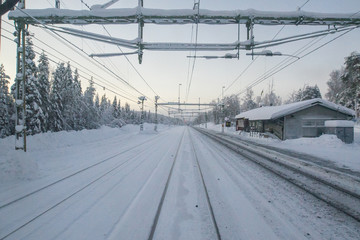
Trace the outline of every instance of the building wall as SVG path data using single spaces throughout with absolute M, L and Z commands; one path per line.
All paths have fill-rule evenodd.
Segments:
M 326 120 L 350 120 L 352 117 L 336 111 L 327 108 L 319 105 L 315 105 L 315 106 L 308 108 L 287 116 L 285 116 L 284 125 L 284 139 L 291 139 L 303 137 L 317 137 L 326 132 L 324 124 Z
M 283 139 L 283 134 L 284 118 L 280 118 L 280 119 L 265 121 L 264 122 L 264 128 L 265 132 L 269 132 L 273 134 L 279 138 L 279 139 Z

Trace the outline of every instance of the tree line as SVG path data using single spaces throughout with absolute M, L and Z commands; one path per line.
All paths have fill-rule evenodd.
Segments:
M 246 89 L 244 97 L 240 99 L 238 95 L 225 96 L 222 102 L 220 99 L 211 101 L 212 103 L 217 104 L 212 110 L 205 113 L 201 113 L 195 120 L 195 124 L 199 124 L 208 121 L 214 122 L 216 124 L 222 123 L 223 117 L 233 118 L 241 112 L 252 110 L 252 109 L 264 106 L 274 106 L 307 100 L 317 98 L 323 98 L 318 85 L 313 86 L 305 85 L 301 88 L 290 93 L 287 99 L 284 102 L 275 92 L 272 81 L 271 81 L 266 92 L 267 93 L 261 92 L 260 96 L 255 96 L 253 90 L 250 88 Z M 327 82 L 328 89 L 325 95 L 327 100 L 354 110 L 360 111 L 360 53 L 354 52 L 345 58 L 344 66 L 337 70 L 331 71 L 329 80 Z
M 66 63 L 60 62 L 51 74 L 50 69 L 49 59 L 43 51 L 36 62 L 36 55 L 33 49 L 33 44 L 31 38 L 27 36 L 25 51 L 25 85 L 26 97 L 25 101 L 26 117 L 26 133 L 30 135 L 49 131 L 54 132 L 68 130 L 96 129 L 103 125 L 107 125 L 113 127 L 120 127 L 127 123 L 138 124 L 141 122 L 141 112 L 130 108 L 128 102 L 122 105 L 120 100 L 115 96 L 111 102 L 105 94 L 100 97 L 96 92 L 93 81 L 89 81 L 89 86 L 83 91 L 81 85 L 80 77 L 77 69 L 72 70 L 70 62 Z M 9 89 L 10 78 L 5 72 L 4 66 L 1 63 L 0 68 L 0 138 L 15 134 L 15 82 Z M 145 122 L 155 122 L 154 114 L 149 111 L 145 111 L 143 117 Z M 170 123 L 176 121 L 160 114 L 158 117 L 158 123 Z

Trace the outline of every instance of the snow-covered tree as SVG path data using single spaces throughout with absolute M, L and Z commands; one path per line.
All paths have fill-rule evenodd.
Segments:
M 0 138 L 3 138 L 11 134 L 11 127 L 10 122 L 11 112 L 10 108 L 12 104 L 11 103 L 11 98 L 9 92 L 8 86 L 10 77 L 6 75 L 5 70 L 3 64 L 1 64 L 0 67 Z
M 63 83 L 63 88 L 61 92 L 62 98 L 63 109 L 64 125 L 64 129 L 69 130 L 71 130 L 75 128 L 76 122 L 75 124 L 76 119 L 75 114 L 76 116 L 76 105 L 75 101 L 76 97 L 75 89 L 73 75 L 72 76 L 72 71 L 69 61 L 65 69 L 65 73 L 62 79 Z
M 344 73 L 344 68 L 339 69 L 341 70 L 335 70 L 330 73 L 330 78 L 327 82 L 328 87 L 328 91 L 325 95 L 328 100 L 335 103 L 339 103 L 341 96 L 341 95 L 344 90 L 344 85 L 341 78 Z
M 322 98 L 320 91 L 317 85 L 313 86 L 305 86 L 303 90 L 300 93 L 299 101 L 309 100 L 311 99 L 318 98 Z
M 116 97 L 115 95 L 113 100 L 112 107 L 112 111 L 113 111 L 112 113 L 114 118 L 120 118 L 120 113 L 118 105 L 118 102 Z
M 32 135 L 40 132 L 46 128 L 47 117 L 46 117 L 44 112 L 41 107 L 43 105 L 41 96 L 40 91 L 40 84 L 38 78 L 36 77 L 37 69 L 34 59 L 35 59 L 35 53 L 33 49 L 33 44 L 31 38 L 27 36 L 26 40 L 25 53 L 25 61 L 26 89 L 25 99 L 26 105 L 26 130 L 28 135 Z
M 93 81 L 90 81 L 90 84 L 85 91 L 84 94 L 83 114 L 82 114 L 84 121 L 84 127 L 87 129 L 94 129 L 99 127 L 99 116 L 96 107 L 94 103 L 94 98 L 96 90 L 95 90 Z M 97 96 L 97 101 L 98 99 L 98 94 Z
M 290 93 L 288 98 L 287 99 L 284 103 L 287 104 L 296 102 L 300 101 L 298 99 L 298 91 L 294 90 L 294 91 Z
M 261 98 L 261 102 L 263 106 L 276 106 L 281 105 L 282 101 L 280 96 L 277 96 L 275 92 L 274 87 L 273 81 L 269 83 L 269 86 L 268 91 L 265 95 L 265 96 Z
M 227 96 L 229 97 L 224 97 L 224 116 L 227 117 L 234 117 L 238 114 L 240 113 L 240 104 L 238 96 L 234 94 L 235 95 Z
M 257 107 L 257 106 L 254 100 L 254 93 L 252 89 L 250 88 L 248 88 L 246 94 L 242 100 L 241 109 L 241 111 L 248 111 Z
M 76 130 L 81 130 L 85 128 L 84 123 L 82 119 L 83 117 L 83 113 L 82 108 L 84 103 L 83 102 L 83 98 L 82 94 L 81 83 L 79 77 L 78 71 L 79 70 L 75 69 L 73 79 L 72 91 L 74 107 L 73 105 L 73 129 Z
M 304 86 L 301 90 L 301 88 L 297 91 L 293 91 L 285 102 L 286 103 L 291 103 L 296 102 L 313 99 L 316 98 L 322 98 L 320 91 L 317 85 L 313 86 L 304 85 Z
M 49 119 L 50 130 L 53 131 L 60 131 L 64 129 L 65 119 L 64 121 L 63 112 L 64 108 L 63 103 L 63 94 L 62 94 L 65 87 L 64 77 L 66 72 L 65 66 L 64 63 L 60 63 L 53 74 L 53 78 L 50 96 L 50 103 L 51 101 Z
M 45 118 L 40 120 L 42 120 L 43 121 L 41 125 L 41 130 L 42 132 L 46 132 L 49 128 L 49 121 L 48 123 L 50 108 L 50 84 L 49 75 L 50 77 L 49 70 L 49 61 L 47 56 L 43 51 L 39 58 L 38 63 L 38 67 L 37 76 L 39 87 L 38 89 L 40 94 L 41 102 L 40 108 L 42 109 Z
M 345 66 L 343 75 L 341 77 L 343 83 L 344 89 L 340 94 L 340 97 L 339 102 L 343 105 L 347 107 L 355 110 L 356 102 L 358 103 L 358 112 L 360 109 L 359 103 L 360 99 L 360 54 L 356 52 L 352 52 L 350 56 L 345 59 Z

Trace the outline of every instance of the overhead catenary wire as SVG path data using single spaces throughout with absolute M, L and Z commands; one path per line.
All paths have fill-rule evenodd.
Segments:
M 319 46 L 307 53 L 295 60 L 283 66 L 269 74 L 259 79 L 247 88 L 244 90 L 236 94 L 237 95 L 239 95 L 245 92 L 246 92 L 246 90 L 262 82 L 272 76 L 286 68 L 290 66 L 301 59 L 307 56 L 321 48 L 332 42 L 350 32 L 359 27 L 355 27 L 350 29 L 336 37 Z
M 68 59 L 73 63 L 75 63 L 78 67 L 78 71 L 83 72 L 83 73 L 88 75 L 89 76 L 93 76 L 94 78 L 98 77 L 98 80 L 104 84 L 109 84 L 107 85 L 117 89 L 125 94 L 135 98 L 136 100 L 137 98 L 137 97 L 125 91 L 101 76 L 95 72 L 84 66 L 75 60 L 66 55 L 38 38 L 35 36 L 32 37 L 35 39 L 46 46 L 54 51 L 67 59 Z M 66 60 L 64 60 L 54 55 L 47 51 L 44 51 L 63 62 L 66 62 Z M 5 29 L 3 30 L 7 32 L 11 34 L 13 34 L 11 32 Z M 89 72 L 90 73 L 87 73 L 84 71 L 80 69 L 82 68 Z M 11 26 L 13 27 L 13 25 L 9 23 L 5 22 L 6 23 Z M 35 45 L 34 46 L 40 48 L 38 49 L 45 50 Z M 104 87 L 106 86 L 101 86 Z
M 127 61 L 130 65 L 135 71 L 138 75 L 145 83 L 151 90 L 155 95 L 155 96 L 159 96 L 159 95 L 149 84 L 138 70 L 129 59 L 126 55 L 122 55 L 126 58 Z M 102 25 L 103 29 L 105 30 L 108 35 L 108 36 L 113 37 L 104 25 Z M 91 7 L 82 0 L 81 1 L 90 11 L 91 9 Z M 117 44 L 117 48 L 121 51 L 119 52 L 124 53 L 122 49 Z
M 86 80 L 91 81 L 96 85 L 102 88 L 105 88 L 105 86 L 98 83 L 95 81 L 97 80 L 100 82 L 102 81 L 97 79 L 96 79 L 87 77 L 81 74 L 79 74 L 79 77 Z M 116 95 L 116 96 L 121 97 L 130 101 L 134 103 L 137 103 L 137 101 L 129 98 L 117 92 L 116 91 L 109 88 L 107 88 L 105 89 L 111 92 Z M 57 65 L 61 64 L 60 63 L 48 57 L 49 61 Z M 1 35 L 1 36 L 10 41 L 16 44 L 11 38 L 6 36 L 2 34 Z M 41 53 L 35 50 L 34 51 L 34 52 L 40 55 Z M 59 57 L 55 57 L 57 56 L 52 55 L 53 57 L 57 58 Z M 52 54 L 47 52 L 47 54 L 51 55 Z M 77 71 L 81 72 L 81 70 L 79 70 Z M 104 84 L 103 81 L 102 83 Z M 44 52 L 46 52 L 45 50 Z
M 249 89 L 253 87 L 267 79 L 275 74 L 289 66 L 298 61 L 302 58 L 306 56 L 314 51 L 310 51 L 309 53 L 304 55 L 293 61 L 290 61 L 294 59 L 290 57 L 289 57 L 277 65 L 267 72 L 265 73 L 250 84 L 243 90 L 236 94 L 237 95 L 244 93 Z M 294 53 L 291 55 L 296 55 L 305 51 L 318 42 L 330 34 L 326 34 L 328 35 L 324 35 L 320 38 L 318 37 L 314 39 Z M 336 37 L 332 40 L 331 40 L 317 48 L 315 48 L 315 51 L 318 49 L 322 47 L 344 35 L 348 33 L 356 28 L 358 28 L 358 26 L 354 26 L 350 27 L 344 27 L 340 30 L 346 32 L 340 35 L 341 36 Z M 350 16 L 356 15 L 358 12 L 357 13 L 356 13 Z M 303 50 L 299 52 L 300 49 L 305 49 Z M 311 42 L 316 41 L 313 43 Z M 281 70 L 276 70 L 279 69 Z
M 256 56 L 256 58 L 248 64 L 245 68 L 231 83 L 225 90 L 224 92 L 225 92 L 232 87 L 234 83 L 238 81 L 240 78 L 253 64 L 260 56 Z M 286 25 L 283 25 L 279 30 L 274 36 L 272 39 L 273 40 L 283 31 Z M 306 2 L 301 5 L 298 9 L 299 10 L 300 10 L 311 0 L 306 0 Z M 264 50 L 268 47 L 264 47 L 263 50 Z
M 198 2 L 194 4 L 197 4 L 197 9 L 196 22 L 195 39 L 194 59 L 193 62 L 190 77 L 189 82 L 187 86 L 186 96 L 186 100 L 187 102 L 188 98 L 190 91 L 191 85 L 193 78 L 194 71 L 196 60 L 197 48 L 198 34 L 199 24 L 198 16 L 199 18 L 200 4 L 200 0 L 198 0 Z
M 89 54 L 88 54 L 80 48 L 70 41 L 64 37 L 54 31 L 50 29 L 43 23 L 39 20 L 29 14 L 21 9 L 21 8 L 16 7 L 17 9 L 32 19 L 39 24 L 42 29 L 44 29 L 54 35 L 58 40 L 62 42 L 76 52 L 78 52 L 75 50 L 78 50 L 79 55 L 91 62 L 90 59 L 91 59 L 97 63 L 100 67 L 104 68 L 115 77 L 115 79 L 119 80 L 120 81 L 141 95 L 146 96 L 146 95 L 141 92 L 124 79 L 115 73 L 108 67 L 97 60 L 89 57 Z M 84 57 L 83 53 L 84 54 L 86 55 Z

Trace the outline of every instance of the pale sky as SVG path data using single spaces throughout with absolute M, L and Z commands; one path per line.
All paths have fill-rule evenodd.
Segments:
M 253 87 L 255 95 L 259 95 L 263 89 L 265 93 L 271 81 L 273 81 L 275 92 L 285 100 L 292 91 L 301 88 L 305 85 L 318 85 L 324 98 L 327 88 L 327 82 L 331 71 L 341 68 L 344 63 L 344 58 L 354 51 L 360 52 L 360 29 L 356 29 L 351 32 L 317 50 L 276 74 Z M 225 86 L 225 96 L 240 92 L 286 58 L 282 57 L 260 57 L 239 77 L 252 61 L 251 56 L 246 56 L 246 51 L 240 51 L 240 60 L 234 59 L 216 59 L 212 60 L 196 59 L 193 76 L 190 86 L 187 103 L 197 102 L 207 103 L 221 96 L 222 87 Z M 145 50 L 142 64 L 138 64 L 137 55 L 128 56 L 130 61 L 154 91 L 161 97 L 160 102 L 177 101 L 180 83 L 180 100 L 185 102 L 186 86 L 193 64 L 193 59 L 186 58 L 190 52 L 158 52 Z M 110 90 L 114 91 L 131 99 L 136 102 L 140 94 L 126 86 L 102 68 L 95 65 L 90 58 L 81 56 L 40 28 L 30 26 L 29 29 L 36 37 L 65 55 L 61 55 L 37 40 L 33 39 L 34 44 L 66 62 L 70 61 L 73 68 L 78 67 L 81 75 L 89 79 L 95 72 L 94 81 L 106 88 L 95 86 L 100 96 L 105 93 L 112 100 L 114 95 Z M 360 0 L 245 0 L 239 1 L 201 0 L 200 9 L 220 10 L 249 9 L 272 11 L 295 11 L 299 7 L 305 4 L 302 10 L 311 12 L 330 13 L 349 13 L 349 16 L 360 11 Z M 168 26 L 147 24 L 144 28 L 144 42 L 190 42 L 192 30 L 195 37 L 195 25 L 174 25 Z M 153 100 L 155 95 L 123 56 L 114 57 L 97 59 L 106 65 L 119 76 L 127 81 L 139 91 Z M 198 43 L 231 43 L 237 41 L 237 25 L 223 25 L 213 26 L 198 24 Z M 285 54 L 296 55 L 300 57 L 334 38 L 340 34 L 332 34 L 321 39 L 316 44 L 300 54 L 295 53 L 312 40 L 306 40 L 270 48 L 273 52 L 279 51 Z M 67 39 L 74 43 L 88 54 L 99 53 L 119 52 L 116 46 L 112 46 L 101 43 L 63 35 Z M 2 37 L 0 63 L 4 64 L 7 73 L 13 79 L 15 75 L 15 44 Z M 148 8 L 171 9 L 192 9 L 194 0 L 144 0 L 144 7 Z M 131 25 L 106 25 L 107 30 L 114 36 L 125 39 L 135 39 L 137 35 L 137 24 Z M 265 26 L 255 25 L 255 41 L 271 40 L 283 26 Z M 328 27 L 292 26 L 286 26 L 276 38 L 281 38 L 303 33 L 326 29 Z M 33 1 L 29 0 L 25 3 L 27 8 L 38 9 L 50 8 L 54 6 L 54 0 L 41 0 Z M 68 9 L 87 9 L 81 1 L 61 0 L 61 8 Z M 109 8 L 127 8 L 137 6 L 137 0 L 121 0 Z M 104 29 L 100 26 L 87 25 L 83 27 L 75 26 L 75 28 L 107 35 Z M 14 28 L 3 22 L 3 35 L 13 38 L 6 30 L 13 32 Z M 197 52 L 198 56 L 215 55 L 223 55 L 228 52 Z M 84 0 L 89 6 L 108 2 L 97 0 Z M 137 104 L 120 97 L 122 104 L 129 102 L 132 108 L 139 109 Z M 154 111 L 154 101 L 147 101 L 146 110 Z M 241 41 L 245 41 L 246 35 L 245 27 L 241 26 Z M 81 78 L 83 90 L 88 86 L 88 80 Z M 10 23 L 6 14 L 1 18 Z M 48 54 L 51 59 L 60 62 L 60 60 Z M 129 52 L 133 51 L 122 47 L 123 52 Z M 52 68 L 56 67 L 55 63 L 51 63 Z M 167 114 L 162 108 L 161 114 Z

